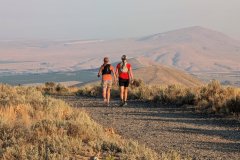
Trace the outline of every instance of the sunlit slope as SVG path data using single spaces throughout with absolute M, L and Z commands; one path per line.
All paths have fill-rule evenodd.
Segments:
M 201 85 L 202 83 L 200 80 L 182 71 L 172 68 L 164 66 L 158 65 L 154 65 L 152 66 L 144 67 L 134 70 L 134 74 L 136 78 L 138 78 L 142 79 L 148 84 L 170 85 L 177 84 L 185 86 L 189 86 L 192 87 Z

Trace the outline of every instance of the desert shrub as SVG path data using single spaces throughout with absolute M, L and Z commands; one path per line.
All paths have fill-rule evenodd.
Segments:
M 141 87 L 145 86 L 145 82 L 144 84 L 143 80 L 139 79 L 134 79 L 131 85 L 129 86 L 132 87 L 130 88 Z
M 231 87 L 223 87 L 219 82 L 214 80 L 215 81 L 213 81 L 207 85 L 200 88 L 198 92 L 196 94 L 196 101 L 197 109 L 202 111 L 214 113 L 222 113 L 239 112 L 239 95 L 237 95 L 236 91 L 237 90 Z
M 175 85 L 170 85 L 163 91 L 165 92 L 161 92 L 164 94 L 160 96 L 162 96 L 162 101 L 169 104 L 175 104 L 180 105 L 182 103 L 182 99 L 183 99 L 185 92 L 184 94 L 184 89 L 179 86 Z
M 46 81 L 45 86 L 49 88 L 53 88 L 57 85 L 56 84 L 55 82 L 47 82 Z
M 121 159 L 129 159 L 130 156 L 133 159 L 159 159 L 156 153 L 142 146 L 135 143 L 136 142 L 121 139 L 119 135 L 106 133 L 103 127 L 94 122 L 86 113 L 76 108 L 72 108 L 63 101 L 52 98 L 48 96 L 43 96 L 41 92 L 32 87 L 14 87 L 3 85 L 1 86 L 0 99 L 0 159 L 34 159 L 83 159 L 87 157 L 91 157 L 98 154 L 100 159 L 105 159 L 111 156 L 114 160 L 117 157 Z M 129 143 L 133 143 L 137 145 L 129 146 Z
M 136 80 L 134 80 L 132 84 L 131 83 L 128 89 L 129 89 L 129 99 L 134 99 L 149 100 L 153 99 L 154 94 L 158 91 L 154 89 L 155 85 L 154 87 L 145 85 L 143 81 L 138 79 Z M 98 97 L 102 97 L 102 88 L 100 83 L 97 84 L 87 85 L 80 88 L 79 89 L 77 93 L 78 96 L 85 96 Z M 117 85 L 113 85 L 111 92 L 111 97 L 114 98 L 119 98 L 120 95 L 119 88 Z
M 186 103 L 189 104 L 193 104 L 194 102 L 194 94 L 190 89 L 175 85 L 167 86 L 167 87 L 155 85 L 146 85 L 142 80 L 136 79 L 138 80 L 134 80 L 132 84 L 130 84 L 129 91 L 129 99 L 135 99 L 147 101 L 152 101 L 164 103 L 169 104 L 174 104 L 181 105 Z M 83 96 L 102 97 L 102 89 L 101 84 L 93 84 L 95 85 L 90 85 L 84 86 L 79 89 L 76 95 Z M 119 87 L 114 85 L 111 91 L 111 97 L 114 98 L 119 98 Z
M 23 104 L 29 104 L 33 106 L 38 106 L 36 105 L 40 104 L 38 103 L 43 101 L 43 95 L 33 87 L 13 87 L 6 85 L 2 85 L 2 86 L 0 89 L 0 105 L 3 106 L 7 106 Z
M 59 83 L 60 84 L 57 84 L 53 82 L 46 82 L 44 86 L 38 86 L 37 89 L 41 91 L 42 91 L 42 93 L 50 95 L 74 95 L 73 89 L 72 91 L 71 88 L 69 88 Z
M 155 86 L 145 85 L 143 86 L 142 86 L 138 88 L 136 88 L 132 90 L 130 90 L 130 95 L 132 94 L 134 95 L 134 99 L 138 99 L 143 100 L 151 101 L 155 98 L 156 94 L 157 96 L 160 92 L 161 94 L 162 88 L 161 86 Z
M 53 92 L 54 92 L 56 85 L 56 83 L 52 82 L 46 82 L 45 85 L 45 91 L 50 93 Z
M 239 89 L 231 87 L 222 86 L 218 81 L 213 81 L 206 85 L 198 87 L 192 88 L 185 87 L 178 85 L 161 86 L 159 85 L 146 85 L 143 81 L 139 80 L 134 80 L 133 84 L 130 85 L 129 90 L 129 99 L 135 99 L 154 102 L 164 104 L 180 106 L 187 105 L 194 105 L 197 110 L 203 112 L 211 113 L 238 114 L 240 109 L 239 108 L 239 101 L 240 93 Z M 94 85 L 90 85 L 82 87 L 78 90 L 77 95 L 82 96 L 80 95 L 98 97 L 102 97 L 102 88 L 100 84 L 96 84 Z M 113 86 L 111 93 L 111 98 L 119 98 L 119 90 L 118 86 Z
M 226 102 L 226 108 L 225 109 L 227 113 L 231 113 L 238 114 L 240 113 L 240 94 L 235 97 L 231 97 L 233 98 L 231 99 Z
M 154 100 L 155 102 L 159 102 L 164 104 L 168 104 L 177 105 L 179 106 L 187 104 L 191 105 L 195 103 L 194 102 L 195 95 L 191 88 L 186 88 L 181 86 L 175 85 L 170 85 L 168 86 L 163 88 L 155 95 Z
M 68 93 L 68 88 L 63 85 L 59 84 L 58 83 L 55 89 L 56 92 L 61 94 L 66 93 Z
M 76 95 L 81 96 L 86 96 L 97 97 L 101 97 L 102 93 L 102 89 L 101 84 L 96 84 L 92 85 L 89 85 L 81 87 L 77 92 Z
M 106 151 L 113 153 L 121 153 L 122 152 L 122 148 L 121 148 L 115 143 L 110 143 L 104 142 L 101 146 L 101 150 Z

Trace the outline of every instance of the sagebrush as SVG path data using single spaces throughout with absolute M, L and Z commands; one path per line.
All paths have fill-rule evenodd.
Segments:
M 174 105 L 178 106 L 189 105 L 195 106 L 195 110 L 208 113 L 238 114 L 240 113 L 240 89 L 238 88 L 227 86 L 222 86 L 218 81 L 214 80 L 209 83 L 209 84 L 198 87 L 192 88 L 185 87 L 180 85 L 171 85 L 167 86 L 155 85 L 148 85 L 144 84 L 142 80 L 134 80 L 133 84 L 129 88 L 129 99 L 135 99 L 154 102 L 156 103 L 160 103 L 168 105 Z M 83 86 L 76 93 L 77 95 L 88 96 L 101 97 L 102 89 L 100 83 L 99 84 Z M 119 98 L 119 89 L 117 85 L 115 85 L 112 90 L 112 98 Z
M 0 88 L 0 159 L 13 160 L 29 159 L 33 160 L 44 159 L 88 159 L 93 156 L 97 156 L 101 159 L 105 159 L 108 157 L 112 157 L 115 159 L 158 159 L 158 155 L 153 151 L 130 140 L 125 140 L 116 134 L 107 132 L 104 128 L 93 121 L 89 117 L 85 112 L 69 106 L 63 101 L 54 99 L 48 96 L 44 96 L 40 91 L 33 87 L 13 87 L 5 85 L 1 85 Z

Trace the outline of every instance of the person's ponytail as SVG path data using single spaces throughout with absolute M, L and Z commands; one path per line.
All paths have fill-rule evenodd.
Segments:
M 122 60 L 122 68 L 123 70 L 126 66 L 127 62 L 126 60 Z

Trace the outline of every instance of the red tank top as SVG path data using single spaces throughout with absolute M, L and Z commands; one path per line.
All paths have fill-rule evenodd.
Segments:
M 129 79 L 129 73 L 131 66 L 131 64 L 127 63 L 126 66 L 128 68 L 128 72 L 121 72 L 120 67 L 121 67 L 121 63 L 118 64 L 116 69 L 117 69 L 119 74 L 119 78 L 125 79 Z

